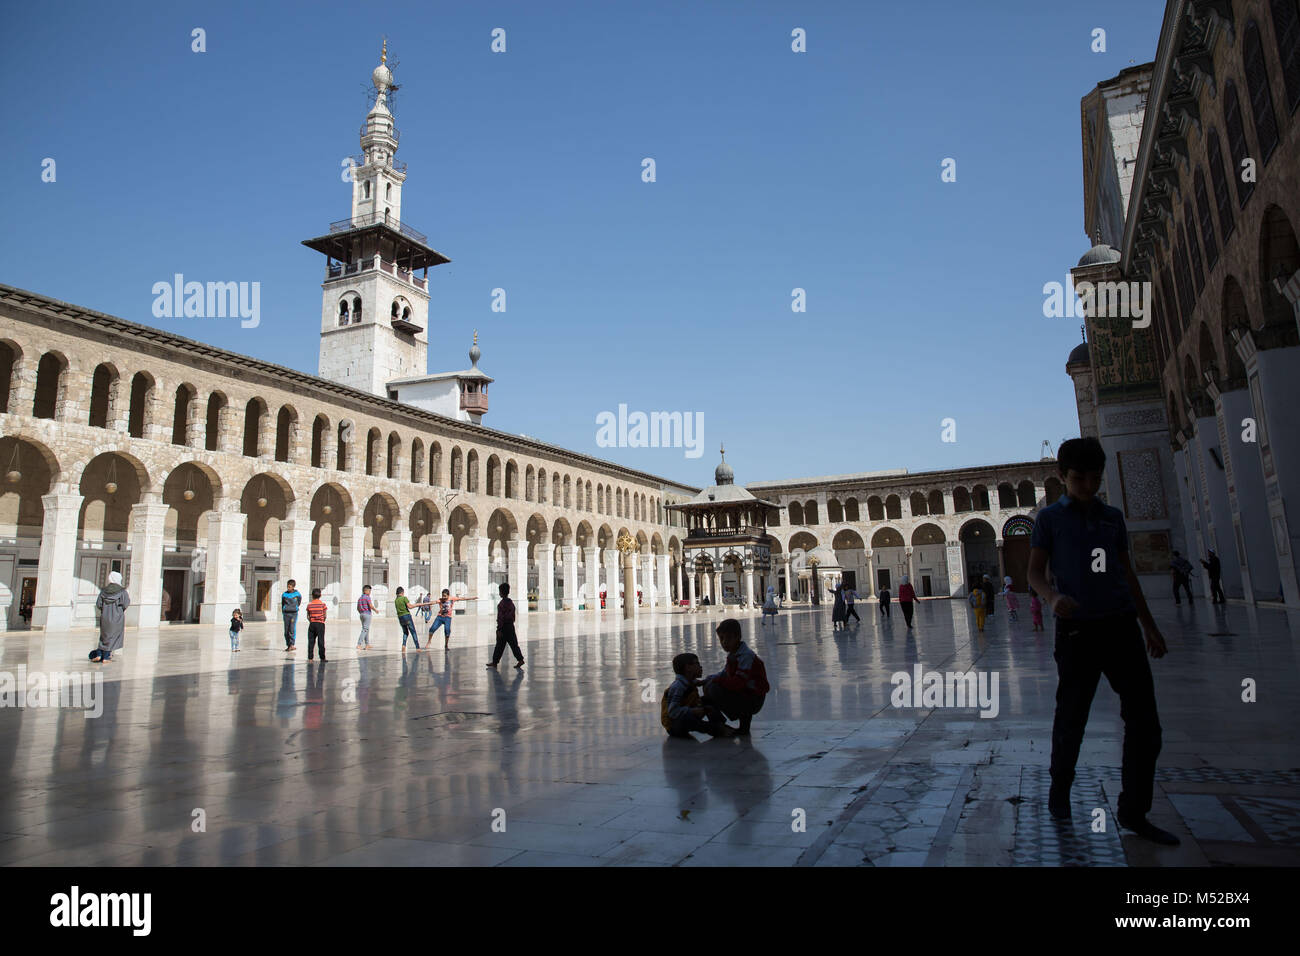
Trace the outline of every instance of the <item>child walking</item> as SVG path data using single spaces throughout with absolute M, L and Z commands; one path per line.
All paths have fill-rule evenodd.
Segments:
M 232 652 L 237 652 L 240 650 L 239 643 L 239 634 L 242 630 L 244 626 L 241 612 L 239 608 L 235 608 L 232 612 L 229 631 Z
M 982 587 L 978 586 L 973 587 L 969 598 L 969 602 L 974 611 L 977 627 L 980 633 L 984 633 L 987 608 L 987 597 Z
M 496 668 L 508 643 L 516 659 L 516 668 L 522 668 L 525 662 L 519 647 L 515 630 L 516 607 L 509 597 L 510 587 L 508 583 L 503 583 L 498 587 L 501 598 L 497 607 L 497 630 L 496 643 L 493 658 L 486 666 L 490 668 Z
M 405 595 L 403 587 L 397 587 L 395 594 L 395 612 L 402 629 L 402 652 L 405 653 L 408 635 L 408 631 L 417 652 L 421 650 L 418 641 L 418 634 L 412 618 L 410 601 Z
M 325 632 L 325 626 L 327 606 L 321 599 L 322 592 L 320 588 L 316 588 L 311 591 L 311 601 L 307 604 L 308 632 L 308 661 L 313 660 L 315 647 L 319 643 L 320 658 L 322 662 L 326 661 Z
M 1004 577 L 1004 588 L 1003 595 L 1008 611 L 1009 621 L 1014 622 L 1018 621 L 1018 613 L 1019 602 L 1017 597 L 1012 589 L 1013 579 L 1009 576 Z
M 377 609 L 371 597 L 371 585 L 363 585 L 363 592 L 357 603 L 357 608 L 361 626 L 356 645 L 358 650 L 370 650 L 369 634 L 372 617 Z

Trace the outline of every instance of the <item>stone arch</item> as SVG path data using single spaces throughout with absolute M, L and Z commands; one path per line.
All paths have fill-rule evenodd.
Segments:
M 910 542 L 914 547 L 924 545 L 938 545 L 946 543 L 946 536 L 941 526 L 933 522 L 925 522 L 914 528 L 911 535 Z
M 508 459 L 505 465 L 504 486 L 504 496 L 508 499 L 519 499 L 519 468 L 517 462 L 513 459 Z
M 402 475 L 402 444 L 401 437 L 395 430 L 389 434 L 386 444 L 385 467 L 385 477 L 391 480 L 399 480 Z
M 315 554 L 339 554 L 340 548 L 339 528 L 353 524 L 354 505 L 350 494 L 343 485 L 333 482 L 322 482 L 311 492 L 309 515 L 314 524 L 312 535 L 312 547 Z
M 391 494 L 382 491 L 373 493 L 366 502 L 362 512 L 362 522 L 365 532 L 364 548 L 387 558 L 387 533 L 397 527 L 401 519 L 401 510 L 396 500 Z M 396 574 L 398 579 L 406 577 L 404 573 L 400 573 L 403 569 L 390 568 L 390 575 Z
M 884 548 L 905 547 L 905 539 L 901 531 L 892 526 L 886 525 L 875 530 L 872 535 L 871 546 L 873 550 Z
M 293 489 L 282 476 L 269 472 L 260 472 L 249 478 L 242 489 L 240 499 L 240 511 L 246 515 L 245 532 L 246 550 L 279 550 L 279 531 L 281 522 L 287 519 L 295 500 Z
M 534 502 L 536 499 L 536 474 L 533 466 L 530 462 L 525 469 L 525 493 L 524 497 L 526 502 Z
M 1198 323 L 1197 337 L 1198 361 L 1204 375 L 1213 377 L 1215 384 L 1219 385 L 1222 366 L 1218 360 L 1217 350 L 1207 323 L 1203 320 Z
M 528 517 L 525 527 L 525 534 L 528 545 L 528 555 L 530 559 L 534 558 L 536 545 L 550 543 L 550 529 L 544 516 L 535 512 Z
M 855 522 L 860 521 L 860 507 L 857 497 L 848 497 L 844 503 L 844 521 Z
M 101 362 L 94 369 L 91 379 L 91 389 L 88 413 L 88 425 L 108 429 L 117 416 L 118 390 L 120 386 L 120 372 L 112 362 Z
M 383 440 L 382 433 L 378 427 L 371 427 L 366 433 L 366 446 L 363 472 L 367 476 L 372 477 L 377 476 L 379 469 L 380 444 Z
M 335 469 L 342 472 L 350 471 L 355 460 L 354 447 L 356 427 L 353 421 L 349 419 L 343 419 L 338 424 L 336 432 L 336 442 Z
M 901 506 L 901 501 L 899 495 L 895 494 L 890 494 L 885 501 L 885 510 L 887 519 L 897 521 L 902 519 Z
M 20 346 L 14 341 L 7 339 L 0 339 L 0 414 L 9 413 L 12 402 L 12 396 L 17 385 L 15 370 L 21 367 L 24 353 Z
M 128 434 L 134 438 L 145 438 L 149 427 L 154 424 L 153 408 L 156 389 L 156 382 L 153 376 L 145 371 L 139 371 L 132 377 L 128 415 Z
M 277 416 L 275 447 L 275 461 L 287 463 L 291 461 L 294 455 L 299 417 L 297 411 L 293 406 L 286 404 L 281 406 Z
M 913 491 L 909 497 L 909 509 L 912 516 L 926 516 L 928 512 L 927 501 L 925 494 L 919 491 Z
M 1026 479 L 1020 482 L 1017 487 L 1017 499 L 1016 506 L 1020 507 L 1031 508 L 1035 507 L 1037 503 L 1036 498 L 1036 487 L 1033 481 Z
M 1224 390 L 1234 390 L 1246 386 L 1246 373 L 1244 365 L 1236 349 L 1233 333 L 1234 329 L 1246 330 L 1252 328 L 1244 294 L 1240 285 L 1234 276 L 1229 275 L 1224 278 L 1222 297 L 1220 332 L 1225 359 L 1224 378 Z
M 500 458 L 495 454 L 490 454 L 486 461 L 486 479 L 485 492 L 488 496 L 497 497 L 502 496 L 502 468 Z
M 269 422 L 269 409 L 266 402 L 258 396 L 248 399 L 245 408 L 242 455 L 254 458 L 259 457 L 262 441 Z
M 945 515 L 945 508 L 943 494 L 941 490 L 935 489 L 929 493 L 927 502 L 929 515 Z
M 537 502 L 544 504 L 548 502 L 548 491 L 547 472 L 544 466 L 538 468 L 537 475 Z
M 865 543 L 860 533 L 856 529 L 849 527 L 842 527 L 833 534 L 831 546 L 833 550 L 865 550 Z
M 80 469 L 79 490 L 84 499 L 81 506 L 78 525 L 78 540 L 125 543 L 129 533 L 131 508 L 154 490 L 146 466 L 137 458 L 128 452 L 113 450 L 97 454 Z
M 65 406 L 67 393 L 70 364 L 66 356 L 58 351 L 51 350 L 44 353 L 37 362 L 37 375 L 31 415 L 36 418 L 55 419 Z
M 665 544 L 661 535 L 657 531 L 651 536 L 650 543 L 652 553 L 659 555 L 664 553 Z
M 61 470 L 56 455 L 43 443 L 21 435 L 0 435 L 0 537 L 39 539 L 43 535 L 44 508 L 42 499 L 61 479 Z M 28 529 L 28 534 L 22 534 L 23 527 Z
M 463 490 L 464 482 L 464 456 L 459 446 L 452 445 L 450 456 L 450 488 L 454 490 Z
M 480 484 L 479 483 L 479 456 L 476 449 L 471 448 L 466 455 L 465 471 L 466 479 L 466 491 L 470 493 L 479 493 Z
M 411 444 L 409 481 L 413 484 L 424 484 L 426 459 L 423 440 L 417 437 L 412 440 Z
M 971 490 L 971 501 L 973 510 L 980 511 L 987 511 L 991 510 L 987 487 L 983 484 L 976 484 Z
M 569 522 L 564 517 L 559 517 L 553 523 L 551 529 L 551 539 L 556 545 L 565 546 L 569 546 L 574 543 L 573 530 Z
M 469 556 L 463 544 L 465 538 L 477 536 L 479 532 L 479 519 L 475 510 L 467 504 L 461 503 L 448 515 L 448 532 L 452 538 L 450 551 L 451 561 L 462 562 L 468 560 Z
M 1294 308 L 1276 286 L 1288 282 L 1300 268 L 1300 246 L 1288 217 L 1278 205 L 1268 205 L 1261 220 L 1259 239 L 1259 267 L 1262 329 L 1269 329 L 1278 339 L 1277 345 L 1299 345 Z
M 585 497 L 584 510 L 588 512 L 593 512 L 592 489 L 592 482 L 589 480 L 585 482 Z
M 953 498 L 953 509 L 955 514 L 965 513 L 973 510 L 970 493 L 966 487 L 960 485 L 955 487 L 952 494 Z
M 169 507 L 164 524 L 164 546 L 179 549 L 192 549 L 205 546 L 207 529 L 203 517 L 216 508 L 216 503 L 224 494 L 223 483 L 217 471 L 205 462 L 187 461 L 176 465 L 163 479 L 162 502 Z
M 443 486 L 442 451 L 441 444 L 437 441 L 431 441 L 429 448 L 428 483 L 433 486 Z
M 179 446 L 185 446 L 189 444 L 194 406 L 195 406 L 198 392 L 196 387 L 189 383 L 180 383 L 173 394 L 173 412 L 171 436 L 171 444 Z
M 1017 497 L 1017 488 L 1008 481 L 1004 481 L 997 485 L 997 494 L 999 502 L 999 507 L 1004 509 L 1016 507 Z
M 830 497 L 827 502 L 827 519 L 829 524 L 841 524 L 844 520 L 843 507 L 841 503 L 836 497 Z
M 799 501 L 791 501 L 788 506 L 787 510 L 789 517 L 789 523 L 793 526 L 799 526 L 805 524 L 802 505 Z
M 884 501 L 879 495 L 873 495 L 868 498 L 867 504 L 868 512 L 868 520 L 872 522 L 877 522 L 885 520 Z
M 794 533 L 789 540 L 789 551 L 801 550 L 807 552 L 811 551 L 819 546 L 819 541 L 816 536 L 806 531 L 802 531 Z
M 1044 500 L 1046 505 L 1053 504 L 1064 492 L 1064 486 L 1060 479 L 1054 476 L 1049 476 L 1045 481 L 1045 493 Z
M 804 503 L 804 515 L 805 523 L 810 526 L 820 524 L 818 504 L 815 500 L 809 500 Z
M 408 525 L 412 538 L 412 553 L 420 556 L 420 560 L 429 560 L 430 548 L 429 535 L 440 532 L 442 525 L 442 516 L 436 503 L 427 498 L 420 498 L 413 502 L 408 517 Z
M 563 507 L 567 509 L 572 508 L 572 483 L 571 476 L 567 474 L 563 477 Z
M 588 521 L 584 520 L 578 523 L 575 533 L 575 540 L 578 545 L 583 548 L 588 548 L 596 546 L 597 538 L 592 525 Z

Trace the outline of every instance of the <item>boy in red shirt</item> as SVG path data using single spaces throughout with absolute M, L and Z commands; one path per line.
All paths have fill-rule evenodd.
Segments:
M 327 606 L 321 599 L 321 589 L 317 588 L 312 590 L 311 595 L 312 600 L 307 604 L 308 632 L 308 661 L 313 660 L 316 643 L 319 641 L 320 659 L 323 663 L 326 659 L 325 638 L 325 625 Z
M 514 604 L 508 597 L 510 588 L 508 583 L 503 583 L 499 586 L 500 600 L 497 607 L 497 635 L 493 659 L 486 666 L 492 668 L 496 668 L 508 643 L 516 659 L 516 668 L 523 668 L 524 659 L 519 647 L 515 630 L 516 609 Z
M 736 735 L 749 736 L 752 716 L 761 710 L 770 687 L 767 678 L 764 664 L 742 640 L 740 621 L 731 618 L 722 620 L 715 630 L 721 645 L 728 655 L 724 669 L 703 681 L 703 702 L 706 707 L 714 707 L 728 718 L 736 718 L 740 721 Z

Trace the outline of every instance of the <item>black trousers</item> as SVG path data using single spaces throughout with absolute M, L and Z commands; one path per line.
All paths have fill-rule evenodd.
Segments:
M 880 601 L 880 613 L 887 617 L 891 617 L 890 602 L 888 599 Z
M 704 703 L 706 707 L 714 707 L 729 719 L 741 719 L 743 724 L 748 723 L 746 719 L 761 711 L 766 697 L 719 687 L 711 681 L 705 690 Z
M 1052 736 L 1051 772 L 1053 799 L 1067 798 L 1093 698 L 1103 673 L 1120 699 L 1124 725 L 1122 787 L 1117 809 L 1122 817 L 1145 816 L 1151 809 L 1155 764 L 1162 745 L 1162 731 L 1158 720 L 1153 681 L 1140 627 L 1135 616 L 1126 615 L 1091 622 L 1057 618 L 1054 656 L 1058 667 L 1058 686 Z
M 907 626 L 911 628 L 914 610 L 913 602 L 909 601 L 899 601 Z
M 854 619 L 860 622 L 860 618 L 855 610 L 854 605 L 850 604 L 846 604 L 845 621 L 847 621 L 848 615 L 852 615 Z
M 508 644 L 518 662 L 523 662 L 524 658 L 519 647 L 514 624 L 498 626 L 496 642 L 492 663 L 497 664 L 501 660 L 505 648 Z
M 1180 603 L 1179 591 L 1181 587 L 1186 593 L 1188 601 L 1192 601 L 1192 594 L 1190 590 L 1190 582 L 1189 578 L 1183 577 L 1175 577 L 1173 584 L 1173 593 L 1176 603 Z
M 1226 597 L 1221 587 L 1221 579 L 1218 577 L 1210 577 L 1210 586 L 1213 602 L 1218 603 L 1226 603 Z
M 314 649 L 318 642 L 321 660 L 326 660 L 325 637 L 325 622 L 309 622 L 308 629 L 308 660 L 312 659 L 314 655 Z
M 724 724 L 724 717 L 716 708 L 705 706 L 706 715 L 702 717 L 693 714 L 687 713 L 671 721 L 670 736 L 679 737 L 689 736 L 690 732 L 698 732 L 717 735 Z

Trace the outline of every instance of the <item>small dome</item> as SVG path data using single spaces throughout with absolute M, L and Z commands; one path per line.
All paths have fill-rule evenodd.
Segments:
M 1087 342 L 1080 342 L 1071 352 L 1067 360 L 1067 365 L 1080 364 L 1090 364 L 1090 354 Z
M 725 461 L 725 448 L 721 448 L 721 452 L 723 459 L 715 470 L 715 485 L 729 485 L 733 483 L 734 479 L 734 471 Z
M 481 351 L 477 344 L 477 331 L 475 329 L 473 343 L 469 352 L 469 356 L 471 360 L 472 367 L 477 368 L 477 364 L 481 356 Z
M 1112 247 L 1099 241 L 1099 242 L 1088 250 L 1078 262 L 1077 267 L 1083 267 L 1118 262 L 1121 257 L 1119 252 Z
M 393 76 L 391 72 L 385 65 L 381 64 L 380 66 L 376 67 L 372 73 L 372 81 L 375 87 L 382 91 L 387 91 L 392 85 Z

